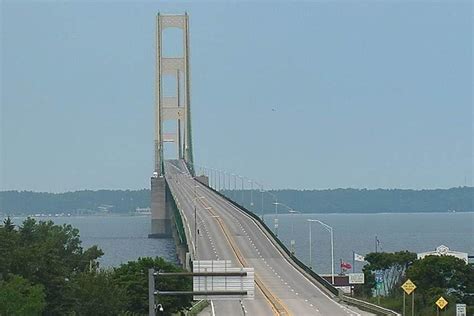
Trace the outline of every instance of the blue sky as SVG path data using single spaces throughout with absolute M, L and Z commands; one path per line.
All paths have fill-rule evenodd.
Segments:
M 473 158 L 472 1 L 385 1 L 227 2 L 45 2 L 1 1 L 1 97 L 0 190 L 12 189 L 59 192 L 80 189 L 125 188 L 148 188 L 153 165 L 154 25 L 156 12 L 190 14 L 193 139 L 197 163 L 250 176 L 272 188 L 314 189 L 348 187 L 361 188 L 442 188 L 472 184 Z

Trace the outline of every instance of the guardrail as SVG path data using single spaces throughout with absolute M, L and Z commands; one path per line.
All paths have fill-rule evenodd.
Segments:
M 396 312 L 371 303 L 345 295 L 325 279 L 311 269 L 302 262 L 294 255 L 291 252 L 266 224 L 259 216 L 237 203 L 227 197 L 218 191 L 207 185 L 206 186 L 211 190 L 235 206 L 242 210 L 248 215 L 258 222 L 266 231 L 278 245 L 299 268 L 303 270 L 314 279 L 328 291 L 346 303 L 357 306 L 359 308 L 378 315 L 391 316 L 398 316 L 402 315 Z
M 193 316 L 197 315 L 205 308 L 209 305 L 209 302 L 205 300 L 200 300 L 195 304 L 187 311 L 186 311 L 183 313 L 187 316 Z
M 235 206 L 243 210 L 246 214 L 250 216 L 260 224 L 278 245 L 294 262 L 296 264 L 307 273 L 316 280 L 330 292 L 334 295 L 339 296 L 339 291 L 330 283 L 304 264 L 295 256 L 291 252 L 277 236 L 273 232 L 260 217 L 255 214 L 239 204 L 230 199 L 221 193 L 213 189 L 208 186 L 208 188 L 212 190 L 217 194 L 231 203 Z
M 360 309 L 375 313 L 379 315 L 396 316 L 401 316 L 401 314 L 389 309 L 358 299 L 345 295 L 341 295 L 340 297 L 342 301 L 343 301 L 352 305 L 354 305 L 360 308 Z
M 171 190 L 167 184 L 167 190 L 169 190 L 169 193 L 172 198 L 172 205 L 174 216 L 175 223 L 178 234 L 179 240 L 180 238 L 180 243 L 185 244 L 187 244 L 187 240 L 185 230 L 181 213 L 177 204 L 176 201 L 175 197 L 171 191 Z

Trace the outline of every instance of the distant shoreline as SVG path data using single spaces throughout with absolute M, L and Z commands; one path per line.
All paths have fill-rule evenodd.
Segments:
M 4 214 L 0 214 L 0 218 L 5 218 L 9 217 L 13 219 L 18 218 L 25 218 L 29 217 L 37 219 L 71 218 L 110 217 L 150 217 L 152 214 L 116 213 L 114 214 L 82 214 L 84 215 L 74 214 L 61 216 L 49 215 L 44 216 L 17 214 L 12 215 Z M 418 215 L 424 215 L 447 214 L 472 214 L 474 217 L 474 211 L 461 211 L 457 212 L 392 212 L 394 213 L 386 212 L 375 213 L 359 212 L 331 213 L 299 213 L 294 215 L 287 213 L 279 213 L 278 216 L 294 216 L 317 215 L 403 215 L 409 214 Z M 274 217 L 276 213 L 264 213 L 265 217 L 267 216 Z M 261 214 L 255 213 L 257 216 L 261 216 Z
M 358 189 L 306 190 L 275 190 L 261 192 L 257 190 L 249 190 L 221 191 L 226 195 L 239 204 L 250 210 L 256 210 L 257 216 L 263 208 L 265 214 L 275 214 L 275 199 L 284 206 L 278 208 L 278 213 L 283 214 L 290 208 L 298 212 L 306 214 L 312 213 L 321 214 L 377 214 L 414 213 L 447 213 L 474 212 L 474 187 L 458 187 L 449 189 L 417 190 L 395 189 L 378 189 L 374 190 Z M 145 215 L 150 211 L 150 189 L 140 190 L 103 190 L 95 191 L 87 190 L 56 194 L 52 193 L 41 193 L 26 191 L 0 191 L 0 214 L 23 215 L 52 214 L 91 215 L 95 214 L 104 215 L 129 215 L 136 212 Z

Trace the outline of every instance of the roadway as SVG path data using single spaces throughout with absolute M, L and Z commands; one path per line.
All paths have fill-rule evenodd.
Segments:
M 182 161 L 166 161 L 165 166 L 166 179 L 179 207 L 182 211 L 189 240 L 190 252 L 196 245 L 196 260 L 231 260 L 235 266 L 254 267 L 256 284 L 254 300 L 243 300 L 242 304 L 237 300 L 224 300 L 214 301 L 215 315 L 241 315 L 245 313 L 249 315 L 325 315 L 332 316 L 345 315 L 373 315 L 362 311 L 354 307 L 336 302 L 330 293 L 316 285 L 305 273 L 301 272 L 275 244 L 259 223 L 236 206 L 193 178 Z M 198 233 L 194 235 L 194 205 L 196 205 L 196 218 Z

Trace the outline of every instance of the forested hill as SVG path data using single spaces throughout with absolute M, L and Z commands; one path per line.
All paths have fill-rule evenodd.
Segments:
M 145 208 L 150 206 L 150 190 L 103 190 L 93 191 L 89 190 L 61 193 L 42 193 L 27 191 L 4 191 L 0 192 L 0 213 L 7 214 L 15 214 L 60 213 L 83 214 L 100 212 L 121 213 L 126 213 L 133 212 L 138 208 Z
M 368 190 L 362 189 L 307 190 L 303 191 L 291 190 L 284 190 L 272 192 L 278 197 L 278 200 L 301 212 L 308 213 L 369 213 L 402 212 L 421 212 L 474 211 L 474 187 L 459 187 L 448 189 L 418 190 L 384 189 Z
M 357 189 L 307 190 L 278 190 L 270 192 L 278 197 L 278 201 L 287 205 L 298 211 L 308 213 L 367 213 L 390 212 L 419 212 L 474 211 L 474 187 L 458 187 L 460 188 L 425 190 L 379 189 L 375 190 Z M 41 193 L 25 191 L 6 191 L 0 192 L 0 214 L 23 215 L 42 213 L 61 213 L 82 214 L 103 212 L 112 213 L 127 213 L 134 212 L 138 208 L 146 208 L 150 206 L 150 190 L 106 190 L 92 191 L 88 190 L 63 193 Z M 251 210 L 250 200 L 253 196 L 255 210 L 261 212 L 261 192 L 253 191 L 252 196 L 248 190 L 242 195 L 241 191 L 227 192 L 230 196 L 235 196 L 238 202 L 244 197 L 244 205 Z M 266 213 L 274 212 L 273 197 L 266 192 L 263 207 Z

